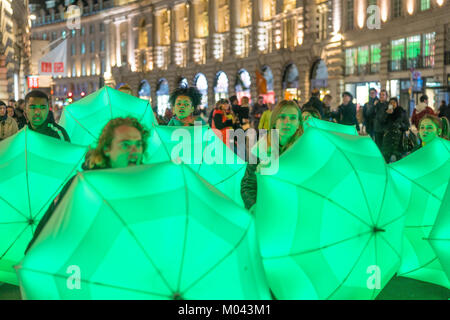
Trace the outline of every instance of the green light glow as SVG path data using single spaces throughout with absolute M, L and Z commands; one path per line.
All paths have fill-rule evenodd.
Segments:
M 187 166 L 165 162 L 157 164 L 119 169 L 89 171 L 79 173 L 68 192 L 18 268 L 22 291 L 25 299 L 173 299 L 177 297 L 184 299 L 270 299 L 255 235 L 254 218 L 244 209 L 239 207 L 214 188 L 209 185 Z

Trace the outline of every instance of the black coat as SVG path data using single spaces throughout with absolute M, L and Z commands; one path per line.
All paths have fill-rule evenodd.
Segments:
M 450 122 L 450 103 L 449 105 L 445 107 L 441 107 L 439 111 L 439 117 L 446 117 Z
M 359 125 L 356 116 L 356 105 L 351 102 L 346 105 L 342 104 L 339 106 L 337 111 L 333 112 L 332 113 L 332 117 L 336 119 L 338 123 L 346 125 L 355 125 L 358 131 L 359 131 Z
M 401 131 L 406 131 L 410 128 L 410 123 L 406 112 L 400 105 L 394 109 L 392 114 L 388 114 L 385 110 L 384 114 L 381 114 L 380 117 L 382 131 L 385 132 L 392 130 L 398 129 Z
M 31 124 L 32 123 L 28 123 L 28 128 L 36 132 L 68 142 L 70 142 L 70 139 L 66 131 L 63 127 L 59 125 L 54 122 L 53 117 L 49 114 L 46 120 L 42 125 L 37 128 L 33 128 Z
M 364 125 L 366 126 L 367 132 L 372 132 L 374 128 L 375 112 L 374 102 L 378 100 L 378 98 L 373 99 L 369 97 L 369 101 L 363 106 L 363 113 Z
M 377 133 L 383 133 L 384 131 L 384 127 L 383 123 L 386 112 L 387 109 L 389 104 L 388 101 L 384 101 L 386 102 L 378 102 L 374 107 L 375 114 L 374 119 L 374 131 Z
M 315 108 L 320 114 L 322 119 L 324 119 L 325 114 L 324 113 L 325 106 L 323 102 L 318 99 L 320 98 L 313 96 L 312 96 L 307 103 L 304 104 L 302 108 L 309 107 Z

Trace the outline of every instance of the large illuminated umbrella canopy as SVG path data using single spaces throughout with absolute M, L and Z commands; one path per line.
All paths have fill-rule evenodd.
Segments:
M 71 139 L 72 143 L 83 145 L 90 145 L 96 142 L 100 135 L 101 131 L 108 121 L 114 118 L 131 116 L 139 120 L 142 125 L 149 128 L 156 122 L 152 109 L 149 102 L 111 88 L 105 85 L 104 87 L 76 102 L 64 108 L 60 123 L 66 130 Z
M 182 161 L 189 166 L 203 178 L 222 192 L 238 204 L 243 206 L 243 202 L 240 194 L 240 183 L 245 173 L 245 161 L 239 157 L 219 139 L 215 133 L 207 126 L 191 126 L 187 127 L 165 126 L 154 125 L 149 143 L 148 152 L 148 163 L 158 163 L 162 161 L 172 161 L 176 163 Z
M 370 138 L 331 132 L 310 127 L 293 146 L 280 156 L 278 172 L 272 175 L 257 174 L 258 189 L 256 207 L 256 227 L 264 265 L 270 287 L 278 299 L 373 299 L 396 272 L 399 265 L 405 214 L 403 206 L 404 198 L 391 177 L 381 154 L 377 147 Z
M 445 196 L 442 202 L 441 207 L 435 222 L 428 239 L 437 256 L 442 267 L 446 274 L 448 279 L 450 280 L 450 185 L 449 185 Z M 450 285 L 446 287 L 450 289 Z M 448 281 L 446 285 L 450 284 Z
M 254 219 L 249 213 L 235 204 L 191 170 L 188 166 L 167 162 L 124 169 L 88 171 L 80 173 L 18 268 L 22 293 L 25 299 L 270 299 L 270 293 L 265 279 L 254 228 Z
M 353 125 L 345 125 L 332 122 L 318 119 L 313 117 L 310 117 L 304 124 L 303 126 L 305 130 L 312 127 L 313 128 L 317 128 L 329 131 L 337 132 L 347 134 L 354 135 L 358 135 L 358 133 L 355 126 Z
M 404 242 L 404 249 L 402 255 L 402 262 L 398 274 L 404 276 L 448 287 L 449 282 L 436 255 L 427 239 L 434 224 L 450 179 L 450 142 L 440 138 L 436 138 L 429 144 L 399 161 L 389 165 L 396 181 L 400 184 L 403 195 L 407 197 L 406 204 L 408 205 L 405 225 Z
M 66 181 L 72 177 L 80 166 L 86 151 L 85 147 L 75 145 L 37 133 L 26 127 L 15 135 L 0 142 L 0 281 L 17 284 L 17 276 L 12 266 L 20 261 L 37 225 L 51 202 L 59 192 Z

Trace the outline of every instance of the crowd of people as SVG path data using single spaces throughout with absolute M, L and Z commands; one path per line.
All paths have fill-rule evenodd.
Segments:
M 272 145 L 277 146 L 280 155 L 288 149 L 303 133 L 303 124 L 311 117 L 355 127 L 360 134 L 367 134 L 375 141 L 387 162 L 395 161 L 429 143 L 437 136 L 449 139 L 449 128 L 450 108 L 443 102 L 437 114 L 430 106 L 427 96 L 422 96 L 410 119 L 395 97 L 389 99 L 387 91 L 383 90 L 378 94 L 377 90 L 371 88 L 369 101 L 362 107 L 362 119 L 358 120 L 357 109 L 351 93 L 345 91 L 342 95 L 342 103 L 336 108 L 331 107 L 332 97 L 327 95 L 320 101 L 320 91 L 314 89 L 310 98 L 302 107 L 296 100 L 283 100 L 274 105 L 264 103 L 264 97 L 260 95 L 252 106 L 248 97 L 243 97 L 240 102 L 236 96 L 226 99 L 219 99 L 207 118 L 204 112 L 200 112 L 201 95 L 196 88 L 177 88 L 170 96 L 170 106 L 163 117 L 156 116 L 160 125 L 175 126 L 209 125 L 220 132 L 224 143 L 236 152 L 236 141 L 226 141 L 229 129 L 241 129 L 245 131 L 251 129 L 278 130 L 278 143 L 265 139 L 268 153 L 272 152 Z M 147 147 L 148 129 L 144 128 L 135 118 L 114 118 L 108 122 L 101 133 L 97 146 L 87 152 L 82 170 L 92 170 L 108 168 L 122 168 L 141 164 Z M 61 140 L 70 142 L 70 138 L 64 128 L 56 123 L 49 107 L 49 97 L 44 93 L 36 89 L 27 94 L 24 100 L 20 100 L 13 106 L 0 102 L 0 140 L 7 138 L 25 126 L 34 131 Z M 257 163 L 253 164 L 248 163 L 244 177 L 241 183 L 241 195 L 246 208 L 252 213 L 256 201 L 257 189 L 256 174 L 266 163 L 257 158 Z M 72 183 L 73 177 L 66 185 L 55 201 L 51 204 L 38 226 L 33 239 L 28 246 L 29 249 Z M 412 125 L 417 129 L 418 137 L 410 130 Z

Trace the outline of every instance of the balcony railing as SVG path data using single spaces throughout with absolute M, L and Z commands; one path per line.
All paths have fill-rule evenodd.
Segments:
M 395 71 L 404 71 L 409 70 L 412 68 L 417 69 L 426 68 L 430 68 L 434 67 L 434 55 L 426 56 L 421 56 L 421 55 L 414 58 L 405 59 L 391 60 L 389 62 L 389 66 L 388 64 L 389 70 L 390 72 Z
M 368 64 L 353 66 L 346 66 L 345 69 L 345 74 L 346 76 L 351 75 L 356 75 L 354 74 L 360 75 L 375 74 L 379 72 L 380 70 L 380 64 L 378 63 L 371 63 L 373 64 Z

